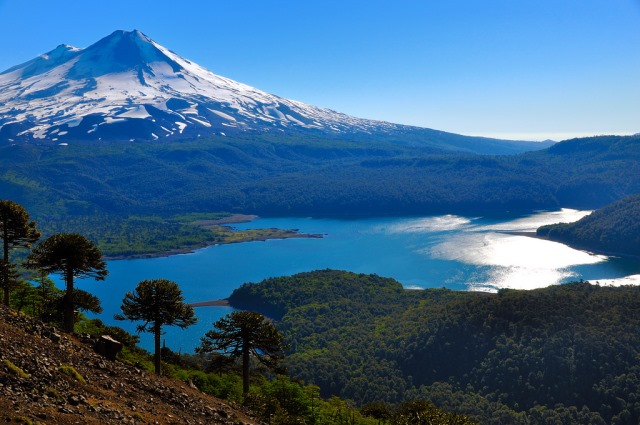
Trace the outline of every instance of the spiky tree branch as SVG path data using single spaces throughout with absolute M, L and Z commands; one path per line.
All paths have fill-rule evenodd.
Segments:
M 73 333 L 75 319 L 74 310 L 74 279 L 91 277 L 97 280 L 104 280 L 107 275 L 106 264 L 102 259 L 101 253 L 95 244 L 79 234 L 63 234 L 57 233 L 44 240 L 33 249 L 27 260 L 28 266 L 33 269 L 40 270 L 45 273 L 58 273 L 62 275 L 66 284 L 64 303 L 64 331 Z
M 11 274 L 10 251 L 16 248 L 28 248 L 40 238 L 41 233 L 37 230 L 35 221 L 30 220 L 29 214 L 23 206 L 11 200 L 0 200 L 0 237 L 3 243 L 3 254 L 2 261 L 0 265 L 0 281 L 4 294 L 4 304 L 8 306 L 10 301 L 10 292 L 11 286 L 14 281 Z
M 243 311 L 229 314 L 213 324 L 215 329 L 207 332 L 201 340 L 201 345 L 195 350 L 201 353 L 220 352 L 234 358 L 241 358 L 243 371 L 243 392 L 245 396 L 249 391 L 249 365 L 251 356 L 255 358 L 270 369 L 276 369 L 287 347 L 283 342 L 283 338 L 272 323 L 259 313 Z
M 163 326 L 177 326 L 181 328 L 185 328 L 197 322 L 193 308 L 185 303 L 181 291 L 175 282 L 166 279 L 142 280 L 132 292 L 126 293 L 121 306 L 122 315 L 114 315 L 117 320 L 139 321 L 144 322 L 136 327 L 139 332 L 152 332 L 154 336 L 155 351 L 154 358 L 155 374 L 161 374 L 161 359 L 160 338 Z

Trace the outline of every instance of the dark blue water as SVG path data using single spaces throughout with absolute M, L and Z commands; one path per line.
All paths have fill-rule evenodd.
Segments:
M 289 275 L 305 271 L 328 268 L 393 277 L 409 288 L 445 287 L 455 289 L 495 290 L 505 287 L 529 289 L 580 279 L 593 280 L 615 279 L 640 273 L 640 264 L 633 261 L 595 256 L 554 243 L 527 237 L 508 235 L 505 231 L 532 230 L 544 223 L 575 220 L 585 213 L 564 210 L 502 220 L 450 216 L 342 220 L 291 218 L 261 219 L 237 225 L 238 229 L 276 227 L 326 235 L 321 239 L 292 239 L 213 246 L 193 253 L 153 259 L 121 260 L 108 262 L 109 277 L 104 282 L 80 281 L 77 286 L 99 296 L 105 312 L 99 316 L 105 323 L 115 324 L 135 333 L 135 323 L 114 321 L 113 314 L 118 313 L 124 294 L 145 279 L 165 278 L 176 281 L 180 286 L 188 303 L 225 298 L 244 282 L 257 282 L 268 277 Z M 166 345 L 175 351 L 192 352 L 213 321 L 230 312 L 230 308 L 203 307 L 195 309 L 200 322 L 186 330 L 167 328 Z M 152 345 L 151 335 L 142 334 L 142 345 L 149 349 Z

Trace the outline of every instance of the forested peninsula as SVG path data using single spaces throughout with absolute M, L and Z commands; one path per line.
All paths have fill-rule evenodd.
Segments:
M 574 223 L 559 223 L 540 227 L 537 231 L 537 235 L 582 249 L 608 254 L 640 258 L 640 195 L 634 195 L 622 199 L 598 210 Z
M 416 398 L 425 398 L 446 409 L 467 415 L 480 423 L 507 423 L 514 424 L 547 423 L 617 424 L 636 423 L 640 418 L 640 367 L 637 362 L 640 344 L 640 287 L 601 287 L 584 281 L 529 291 L 502 290 L 495 294 L 454 291 L 444 289 L 406 290 L 396 281 L 378 276 L 330 270 L 323 270 L 246 284 L 234 291 L 229 300 L 233 307 L 259 311 L 273 318 L 291 346 L 286 362 L 292 375 L 319 386 L 323 396 L 338 395 L 362 405 L 378 402 L 395 403 Z
M 55 233 L 80 232 L 96 243 L 107 260 L 122 259 L 160 257 L 190 252 L 202 248 L 213 245 L 292 238 L 322 238 L 322 234 L 309 234 L 301 233 L 296 229 L 259 228 L 238 230 L 233 224 L 248 222 L 258 217 L 254 215 L 234 214 L 223 212 L 215 213 L 194 213 L 164 217 L 155 215 L 149 216 L 130 216 L 112 215 L 97 213 L 91 216 L 69 216 L 63 221 L 54 220 L 43 222 L 42 227 L 44 235 L 48 236 Z

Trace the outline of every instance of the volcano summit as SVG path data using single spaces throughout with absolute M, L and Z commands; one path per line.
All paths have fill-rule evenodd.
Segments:
M 180 140 L 245 132 L 264 134 L 310 135 L 333 139 L 372 140 L 426 148 L 431 151 L 458 151 L 487 154 L 510 154 L 547 147 L 549 143 L 517 142 L 458 135 L 430 129 L 357 118 L 331 110 L 283 98 L 215 74 L 169 50 L 136 29 L 130 32 L 118 30 L 87 48 L 82 49 L 62 44 L 50 52 L 0 73 L 0 143 L 36 142 L 50 144 L 81 141 Z
M 0 139 L 22 140 L 45 139 L 56 141 L 98 139 L 138 139 L 191 138 L 206 134 L 253 130 L 262 132 L 289 129 L 314 130 L 329 133 L 382 131 L 402 127 L 388 123 L 359 119 L 329 110 L 282 98 L 214 74 L 160 45 L 139 31 L 117 31 L 84 49 L 63 45 L 32 60 L 0 73 Z

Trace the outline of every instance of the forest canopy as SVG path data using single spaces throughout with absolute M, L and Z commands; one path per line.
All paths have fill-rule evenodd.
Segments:
M 362 142 L 306 138 L 239 135 L 173 143 L 89 143 L 66 146 L 13 145 L 0 148 L 0 183 L 5 198 L 13 199 L 27 207 L 37 219 L 59 220 L 63 217 L 105 214 L 110 216 L 153 215 L 163 217 L 185 213 L 223 211 L 264 215 L 309 215 L 320 216 L 355 215 L 467 213 L 481 214 L 565 207 L 591 209 L 640 192 L 640 136 L 605 136 L 565 141 L 544 150 L 513 155 L 492 156 L 440 151 L 424 148 L 419 143 L 393 144 L 368 140 Z
M 574 223 L 560 223 L 541 227 L 537 231 L 538 235 L 581 248 L 612 254 L 640 257 L 640 195 L 634 195 L 622 199 L 598 210 Z
M 609 423 L 636 423 L 640 417 L 640 367 L 637 363 L 640 344 L 640 287 L 605 287 L 579 282 L 530 291 L 502 290 L 496 294 L 466 292 L 443 289 L 405 290 L 396 280 L 329 269 L 243 285 L 232 294 L 230 301 L 234 307 L 258 310 L 278 320 L 278 326 L 292 348 L 285 363 L 293 375 L 319 386 L 323 396 L 336 395 L 363 404 L 380 401 L 394 403 L 415 399 L 427 399 L 448 410 L 464 414 L 481 423 L 498 420 L 516 424 L 551 422 L 600 424 Z

